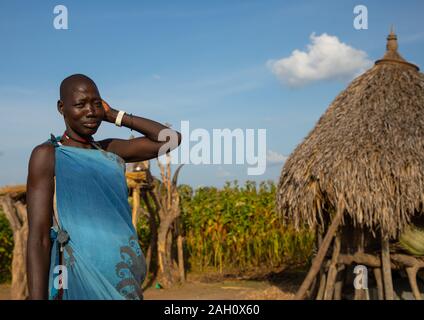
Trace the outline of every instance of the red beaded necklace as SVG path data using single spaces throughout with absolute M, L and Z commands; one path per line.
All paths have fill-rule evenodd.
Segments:
M 90 140 L 82 138 L 80 139 L 75 138 L 69 135 L 66 131 L 66 129 L 63 134 L 64 137 L 69 140 L 70 139 L 75 141 L 78 142 L 85 144 L 91 144 L 93 141 L 93 137 L 90 137 Z

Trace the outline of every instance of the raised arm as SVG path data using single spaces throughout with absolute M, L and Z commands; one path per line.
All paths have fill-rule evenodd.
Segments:
M 106 139 L 99 142 L 105 150 L 115 153 L 122 157 L 127 162 L 137 162 L 156 158 L 162 154 L 176 148 L 181 142 L 181 134 L 177 131 L 171 129 L 155 121 L 138 116 L 125 114 L 122 119 L 121 125 L 134 130 L 144 135 L 144 137 L 140 137 L 128 140 L 122 139 Z M 107 103 L 103 101 L 103 105 L 105 109 L 105 114 L 104 121 L 114 123 L 117 117 L 118 111 L 110 107 Z
M 29 293 L 29 299 L 48 299 L 48 276 L 49 272 L 51 243 L 50 238 L 50 230 L 52 223 L 53 206 L 54 184 L 54 147 L 49 144 L 43 144 L 34 148 L 31 154 L 28 167 L 27 188 L 27 206 L 29 229 L 27 248 L 27 273 Z

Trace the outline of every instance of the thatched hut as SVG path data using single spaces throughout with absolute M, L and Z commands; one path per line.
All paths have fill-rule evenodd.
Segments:
M 424 212 L 424 76 L 416 65 L 408 62 L 398 53 L 397 37 L 392 31 L 387 38 L 387 50 L 383 58 L 375 62 L 373 67 L 352 81 L 348 87 L 339 94 L 319 120 L 314 128 L 288 158 L 282 170 L 277 193 L 277 209 L 288 223 L 294 224 L 298 228 L 306 227 L 316 231 L 317 251 L 310 270 L 297 294 L 296 298 L 337 299 L 346 297 L 350 287 L 356 298 L 368 297 L 369 290 L 354 290 L 352 267 L 356 264 L 364 265 L 371 270 L 369 280 L 374 284 L 379 298 L 391 299 L 395 298 L 392 273 L 396 272 L 407 275 L 415 299 L 422 297 L 416 280 L 418 270 L 424 267 L 424 260 L 404 250 L 398 243 L 399 237 L 412 225 L 422 223 Z

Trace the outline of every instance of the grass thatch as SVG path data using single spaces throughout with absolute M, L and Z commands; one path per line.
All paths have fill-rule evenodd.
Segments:
M 413 215 L 423 213 L 424 195 L 424 74 L 420 73 L 417 67 L 404 61 L 397 52 L 397 41 L 389 36 L 388 51 L 382 60 L 378 61 L 372 68 L 354 80 L 344 91 L 339 94 L 319 120 L 315 127 L 289 157 L 282 170 L 277 195 L 277 210 L 298 228 L 304 225 L 314 228 L 317 224 L 322 226 L 322 217 L 325 210 L 336 208 L 342 203 L 347 213 L 352 217 L 354 224 L 367 226 L 374 232 L 379 229 L 395 238 L 410 221 Z

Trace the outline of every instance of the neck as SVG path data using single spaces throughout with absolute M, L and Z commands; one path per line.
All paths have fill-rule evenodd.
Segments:
M 71 133 L 67 128 L 63 134 L 61 140 L 69 142 L 72 142 L 68 145 L 74 146 L 91 149 L 90 147 L 93 141 L 94 141 L 91 135 L 89 138 L 85 138 L 78 135 L 73 132 Z

